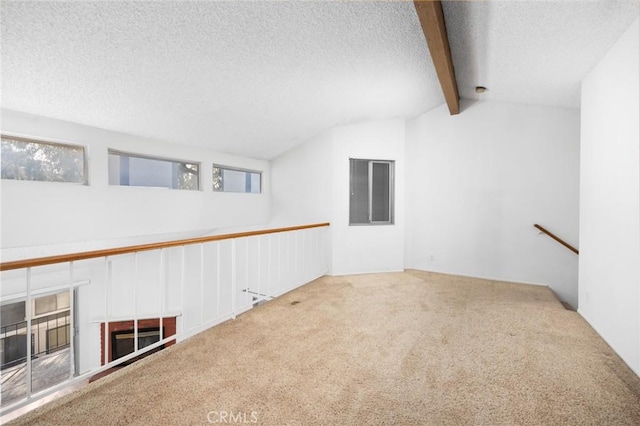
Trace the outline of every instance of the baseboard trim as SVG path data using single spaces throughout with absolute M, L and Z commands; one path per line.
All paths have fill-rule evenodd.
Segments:
M 427 272 L 431 272 L 445 275 L 458 276 L 469 278 L 473 278 L 485 280 L 490 281 L 497 281 L 507 283 L 518 284 L 533 285 L 538 286 L 549 287 L 549 285 L 543 283 L 526 281 L 506 279 L 502 278 L 490 277 L 478 275 L 473 275 L 446 271 L 430 270 L 415 268 L 408 267 L 404 270 L 414 270 Z

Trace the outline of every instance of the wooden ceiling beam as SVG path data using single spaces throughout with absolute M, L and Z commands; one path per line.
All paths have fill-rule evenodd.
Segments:
M 459 96 L 448 38 L 446 29 L 441 1 L 437 0 L 413 0 L 427 43 L 451 116 L 459 113 Z

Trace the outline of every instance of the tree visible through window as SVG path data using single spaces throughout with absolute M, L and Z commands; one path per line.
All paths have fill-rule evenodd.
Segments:
M 149 157 L 109 150 L 109 185 L 138 186 L 187 190 L 199 190 L 199 163 Z
M 213 164 L 213 191 L 220 192 L 233 192 L 256 193 L 261 193 L 261 172 L 257 171 L 238 169 Z
M 61 182 L 86 183 L 85 149 L 81 146 L 54 143 L 7 136 L 3 135 L 1 139 L 1 179 Z
M 383 160 L 350 159 L 350 225 L 377 224 L 392 224 L 394 220 L 393 182 L 394 176 L 394 162 Z

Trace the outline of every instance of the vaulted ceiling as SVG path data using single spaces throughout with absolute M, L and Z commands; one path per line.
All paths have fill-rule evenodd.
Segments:
M 329 127 L 375 119 L 415 116 L 445 102 L 412 1 L 272 1 L 42 2 L 1 1 L 2 107 L 142 136 L 186 144 L 209 146 L 216 150 L 269 160 Z M 444 2 L 443 6 L 458 85 L 461 97 L 579 108 L 580 81 L 640 13 L 639 0 L 597 0 L 593 1 L 528 1 Z M 479 84 L 490 89 L 480 96 L 472 89 Z

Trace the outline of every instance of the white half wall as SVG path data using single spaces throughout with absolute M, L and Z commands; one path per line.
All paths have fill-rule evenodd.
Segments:
M 269 190 L 270 162 L 218 153 L 207 149 L 142 138 L 81 125 L 2 109 L 2 132 L 11 135 L 84 145 L 88 154 L 89 185 L 7 180 L 1 181 L 2 215 L 2 241 L 3 261 L 22 257 L 19 247 L 28 247 L 24 257 L 100 248 L 99 240 L 126 243 L 130 237 L 211 231 L 218 228 L 264 224 L 268 222 L 270 199 Z M 201 191 L 159 189 L 142 187 L 113 186 L 108 184 L 108 148 L 129 152 L 201 163 Z M 263 171 L 263 194 L 216 193 L 212 189 L 212 163 Z
M 579 110 L 494 102 L 476 102 L 463 100 L 461 115 L 450 116 L 445 106 L 434 109 L 407 123 L 406 174 L 407 217 L 406 236 L 406 267 L 492 279 L 548 285 L 561 299 L 576 307 L 578 299 L 578 256 L 545 235 L 540 235 L 533 225 L 540 224 L 573 245 L 578 247 L 579 173 Z
M 636 373 L 640 375 L 640 108 L 640 45 L 639 22 L 637 19 L 582 83 L 582 116 L 580 214 L 581 257 L 580 262 L 580 313 Z

